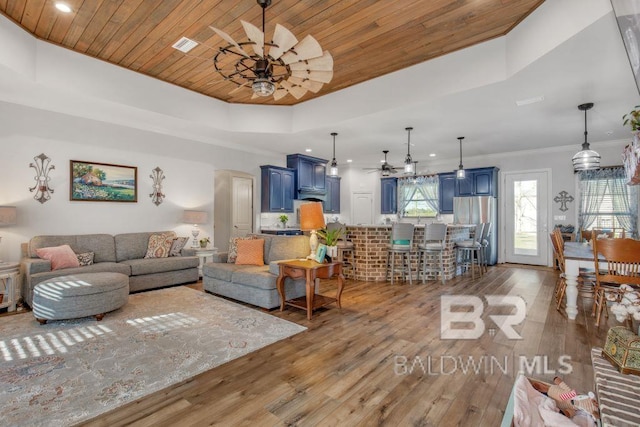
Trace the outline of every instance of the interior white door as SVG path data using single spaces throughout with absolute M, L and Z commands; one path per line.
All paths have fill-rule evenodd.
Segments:
M 550 189 L 548 188 L 550 180 L 548 169 L 538 171 L 514 172 L 505 172 L 504 175 L 505 223 L 505 262 L 512 263 L 535 265 L 550 265 L 548 226 L 549 219 L 548 196 Z
M 372 193 L 364 192 L 354 192 L 352 195 L 352 224 L 361 224 L 368 225 L 373 224 L 373 198 Z
M 237 177 L 233 176 L 232 180 L 232 224 L 231 237 L 240 237 L 252 232 L 253 228 L 253 182 L 251 178 Z

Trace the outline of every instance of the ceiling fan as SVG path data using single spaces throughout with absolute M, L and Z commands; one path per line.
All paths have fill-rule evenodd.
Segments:
M 274 100 L 278 100 L 289 94 L 299 99 L 309 91 L 316 93 L 321 89 L 324 83 L 329 83 L 333 76 L 333 59 L 328 51 L 323 51 L 316 39 L 309 34 L 299 42 L 291 32 L 280 24 L 276 24 L 271 42 L 265 40 L 265 11 L 273 0 L 256 0 L 262 8 L 262 30 L 245 21 L 241 21 L 243 27 L 249 41 L 237 42 L 225 32 L 213 27 L 209 27 L 229 45 L 220 48 L 213 60 L 216 71 L 227 81 L 231 81 L 238 86 L 229 93 L 233 93 L 245 87 L 251 87 L 254 93 L 252 98 L 273 96 Z
M 369 173 L 380 171 L 382 176 L 390 176 L 388 175 L 397 173 L 397 171 L 395 167 L 391 165 L 387 162 L 387 155 L 389 151 L 390 150 L 383 150 L 384 156 L 384 160 L 380 167 L 378 168 L 364 168 L 364 170 L 369 170 L 370 172 Z

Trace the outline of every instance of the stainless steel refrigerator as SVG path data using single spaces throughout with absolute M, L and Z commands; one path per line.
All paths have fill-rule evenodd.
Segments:
M 454 197 L 454 202 L 453 206 L 454 212 L 454 223 L 459 224 L 467 224 L 492 223 L 489 239 L 488 254 L 488 265 L 495 265 L 497 262 L 497 240 L 498 229 L 497 216 L 497 198 L 490 196 L 472 196 L 468 197 Z

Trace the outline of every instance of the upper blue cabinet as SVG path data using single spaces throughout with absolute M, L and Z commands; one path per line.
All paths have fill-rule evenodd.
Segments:
M 438 175 L 439 179 L 439 213 L 446 214 L 453 213 L 453 198 L 455 197 L 456 187 L 456 177 L 455 173 L 443 173 Z
M 453 197 L 478 196 L 498 196 L 498 174 L 499 168 L 495 167 L 489 167 L 487 168 L 465 169 L 465 179 L 456 179 L 456 173 L 452 172 L 439 174 L 439 210 L 441 214 L 449 214 L 453 213 Z
M 296 198 L 303 198 L 308 195 L 309 196 L 317 195 L 322 196 L 326 195 L 327 190 L 326 185 L 326 168 L 327 160 L 322 159 L 300 154 L 287 155 L 287 167 L 296 170 Z
M 381 214 L 393 214 L 397 213 L 397 178 L 393 177 L 387 178 L 381 178 Z
M 293 202 L 295 190 L 294 185 L 294 170 L 270 165 L 263 165 L 261 168 L 261 212 L 293 212 Z

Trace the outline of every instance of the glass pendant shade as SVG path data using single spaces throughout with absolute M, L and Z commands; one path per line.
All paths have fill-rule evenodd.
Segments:
M 598 169 L 600 166 L 600 162 L 601 156 L 596 152 L 590 149 L 587 139 L 588 132 L 587 131 L 587 111 L 593 107 L 594 103 L 586 103 L 578 106 L 578 110 L 584 111 L 585 117 L 585 124 L 584 137 L 585 139 L 582 145 L 582 150 L 575 154 L 572 159 L 574 171 L 578 171 Z
M 410 152 L 410 145 L 411 147 L 410 138 L 410 134 L 413 129 L 412 127 L 408 127 L 404 129 L 408 132 L 407 153 L 404 164 L 404 174 L 413 174 L 415 170 L 415 166 L 412 159 Z
M 462 162 L 462 141 L 465 137 L 458 137 L 460 150 L 460 160 L 459 167 L 456 173 L 456 178 L 459 179 L 463 179 L 467 176 L 466 175 Z
M 329 169 L 329 176 L 336 177 L 339 175 L 338 166 L 335 156 L 335 138 L 338 134 L 336 132 L 332 132 L 331 135 L 333 138 L 333 156 Z
M 462 169 L 458 169 L 456 173 L 456 178 L 459 179 L 464 179 L 466 176 L 465 170 L 461 168 Z
M 264 97 L 270 96 L 274 93 L 275 89 L 275 85 L 269 80 L 265 78 L 258 78 L 253 81 L 252 88 L 255 94 L 259 96 Z

